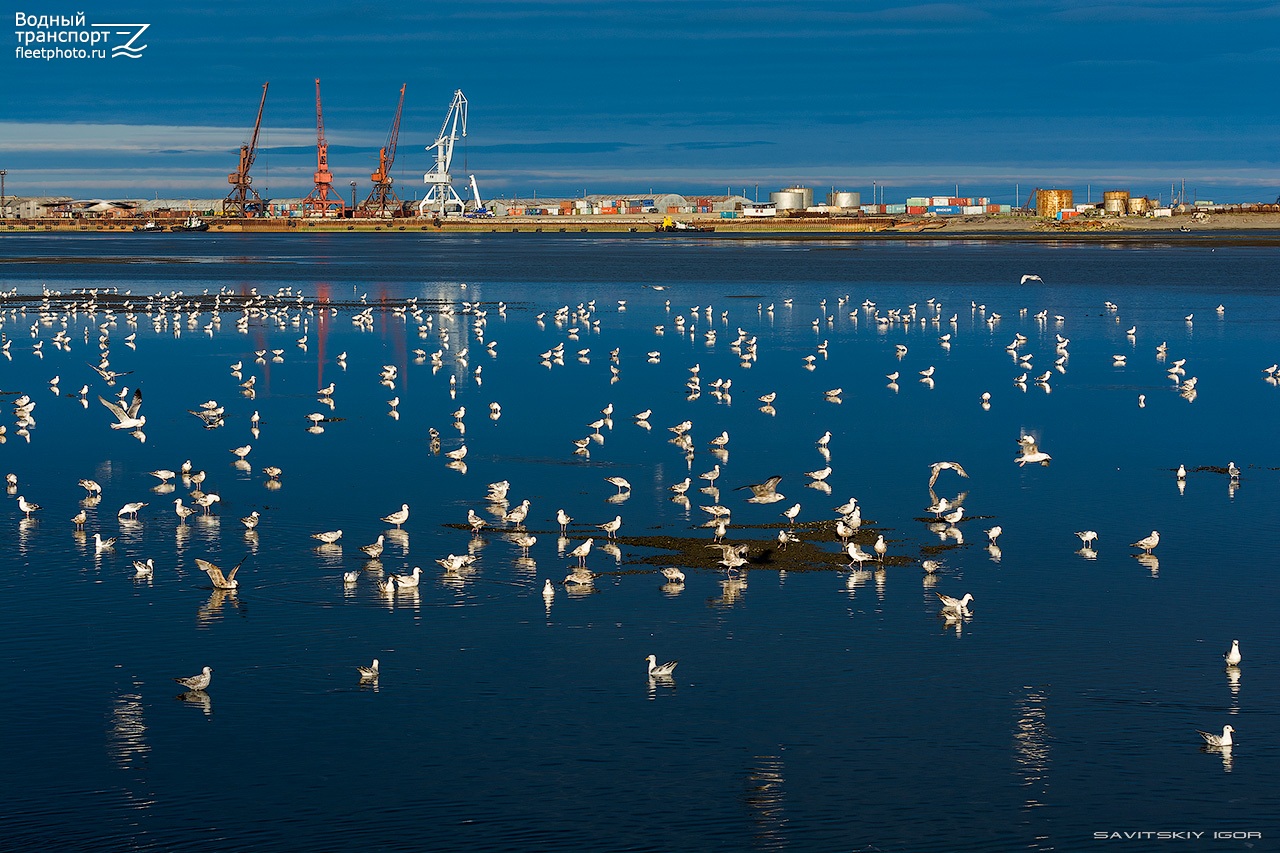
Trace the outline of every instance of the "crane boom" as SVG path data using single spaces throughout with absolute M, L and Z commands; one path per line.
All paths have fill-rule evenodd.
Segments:
M 375 216 L 384 217 L 393 215 L 392 205 L 399 209 L 399 200 L 392 189 L 393 181 L 391 170 L 394 163 L 398 140 L 402 111 L 407 84 L 401 86 L 399 101 L 391 127 L 386 145 L 379 151 L 379 163 L 377 171 L 370 175 L 372 190 L 360 207 L 367 213 Z
M 227 176 L 232 188 L 223 202 L 222 211 L 224 215 L 244 217 L 248 215 L 250 206 L 248 201 L 249 195 L 260 205 L 262 200 L 257 192 L 252 187 L 249 172 L 256 157 L 257 145 L 269 82 L 263 84 L 263 91 L 250 143 L 241 146 L 237 170 Z
M 419 215 L 424 215 L 428 209 L 434 209 L 436 217 L 444 217 L 450 210 L 463 211 L 465 203 L 453 188 L 449 171 L 456 141 L 466 136 L 468 103 L 460 88 L 454 94 L 436 142 L 426 149 L 436 151 L 436 162 L 432 169 L 424 175 L 424 182 L 429 187 L 419 205 Z
M 317 157 L 317 169 L 313 176 L 314 186 L 312 191 L 302 202 L 302 209 L 312 215 L 328 216 L 333 215 L 342 216 L 346 206 L 339 194 L 331 194 L 333 177 L 329 169 L 327 159 L 327 142 L 324 131 L 320 84 L 320 79 L 316 77 Z

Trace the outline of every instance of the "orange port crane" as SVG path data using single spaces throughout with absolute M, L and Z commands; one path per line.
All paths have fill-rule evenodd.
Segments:
M 379 217 L 388 217 L 399 213 L 400 201 L 394 193 L 391 171 L 395 158 L 405 92 L 407 84 L 401 87 L 399 100 L 386 145 L 380 149 L 378 170 L 370 176 L 373 187 L 368 197 L 360 206 L 361 210 L 372 216 Z
M 325 137 L 321 101 L 320 80 L 316 77 L 317 155 L 317 169 L 313 176 L 314 180 L 314 189 L 301 202 L 302 209 L 307 215 L 332 216 L 342 217 L 346 206 L 339 194 L 333 192 L 333 177 L 327 162 L 327 142 Z
M 253 209 L 261 213 L 262 200 L 256 190 L 251 186 L 252 182 L 249 172 L 256 156 L 257 145 L 269 82 L 263 85 L 262 96 L 251 140 L 248 144 L 242 145 L 240 151 L 239 165 L 236 171 L 228 175 L 228 181 L 233 187 L 222 203 L 222 212 L 224 216 L 247 217 Z M 254 203 L 248 202 L 251 195 Z

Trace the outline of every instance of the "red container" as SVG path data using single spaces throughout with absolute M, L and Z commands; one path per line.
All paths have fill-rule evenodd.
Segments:
M 611 206 L 601 206 L 601 214 L 614 214 L 618 213 L 618 208 Z
M 1000 204 L 989 204 L 985 206 L 988 213 L 1000 213 Z
M 921 206 L 907 206 L 906 211 L 908 215 L 924 215 L 927 211 L 927 207 Z

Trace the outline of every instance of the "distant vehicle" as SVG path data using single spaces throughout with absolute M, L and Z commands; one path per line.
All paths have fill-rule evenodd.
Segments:
M 177 233 L 204 232 L 209 230 L 209 224 L 199 216 L 192 214 L 182 223 L 171 226 L 170 231 Z
M 662 223 L 654 226 L 656 232 L 707 233 L 714 231 L 714 227 L 697 225 L 673 219 L 668 216 L 663 219 Z
M 148 220 L 144 225 L 134 226 L 131 230 L 136 233 L 163 233 L 166 229 L 153 220 Z

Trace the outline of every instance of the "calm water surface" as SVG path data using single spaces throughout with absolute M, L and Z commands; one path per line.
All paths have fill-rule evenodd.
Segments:
M 1274 562 L 1280 480 L 1274 435 L 1280 392 L 1261 372 L 1280 357 L 1279 249 L 1238 247 L 880 244 L 570 236 L 546 233 L 447 238 L 401 235 L 28 237 L 0 241 L 0 287 L 17 289 L 4 303 L 0 466 L 20 482 L 2 501 L 0 568 L 6 794 L 0 824 L 5 849 L 208 849 L 889 851 L 1163 849 L 1173 842 L 1095 842 L 1094 832 L 1201 831 L 1197 849 L 1279 849 L 1280 733 Z M 801 503 L 800 523 L 827 520 L 852 495 L 904 564 L 866 572 L 750 570 L 741 584 L 692 568 L 682 590 L 665 590 L 641 548 L 593 551 L 594 591 L 575 594 L 560 584 L 572 562 L 557 542 L 556 509 L 574 516 L 569 547 L 620 512 L 624 534 L 709 538 L 701 493 L 689 509 L 671 501 L 668 485 L 712 468 L 709 439 L 730 433 L 719 498 L 748 537 L 772 539 L 783 508 Z M 251 290 L 305 294 L 276 320 L 168 313 L 158 332 L 144 311 L 146 295 Z M 179 525 L 172 501 L 146 472 L 187 461 L 209 474 L 202 489 L 222 495 L 213 515 Z M 488 483 L 506 479 L 538 539 L 526 560 L 504 532 L 458 530 L 470 507 L 501 528 L 485 498 Z M 137 324 L 52 304 L 42 324 L 38 296 L 45 290 L 131 290 Z M 961 542 L 926 527 L 929 463 L 958 460 L 971 477 L 942 473 L 936 493 L 965 502 Z M 146 443 L 117 430 L 95 396 L 143 387 Z M 1045 388 L 1012 384 L 1024 370 L 1004 348 L 1024 334 L 1033 377 L 1054 367 L 1056 334 L 1069 338 L 1067 361 Z M 378 519 L 405 503 L 412 516 L 375 565 L 357 550 L 389 527 Z M 231 566 L 249 553 L 235 594 L 214 591 L 194 559 Z M 732 488 L 778 474 L 785 502 L 753 506 Z M 973 595 L 972 615 L 956 625 L 940 619 L 935 592 Z M 831 494 L 807 487 L 804 473 L 826 465 L 814 442 L 830 430 Z M 71 529 L 87 476 L 104 488 L 81 537 Z M 421 588 L 385 596 L 375 580 L 423 566 Z M 610 402 L 616 411 L 584 458 L 571 445 Z M 186 411 L 211 398 L 226 407 L 225 426 L 208 431 Z M 1049 466 L 1013 464 L 1024 432 L 1053 457 Z M 215 668 L 208 694 L 184 696 L 171 678 Z M 680 659 L 673 684 L 649 683 L 642 659 Z M 1237 729 L 1229 753 L 1202 750 L 1196 730 Z M 21 393 L 36 401 L 29 440 L 19 435 L 11 403 Z M 758 339 L 758 359 L 746 368 L 729 348 L 741 328 Z M 120 379 L 112 389 L 93 372 L 102 333 Z M 467 444 L 465 474 L 430 449 L 428 427 L 441 431 L 441 453 Z M 448 578 L 434 560 L 470 551 L 475 573 Z M 1127 545 L 1158 528 L 1156 561 L 1139 562 Z M 1198 393 L 1188 401 L 1165 371 L 1182 358 Z M 667 441 L 683 419 L 693 421 L 694 460 Z M 592 301 L 590 319 L 553 323 L 554 309 Z M 917 319 L 878 328 L 875 316 L 916 303 Z M 354 667 L 380 658 L 378 687 L 360 686 Z M 416 296 L 432 328 L 391 311 Z M 258 383 L 250 400 L 229 371 L 236 360 Z M 149 501 L 135 525 L 114 516 L 126 501 Z M 1225 672 L 1220 654 L 1239 638 L 1244 665 Z M 1099 531 L 1095 559 L 1077 553 L 1081 529 Z M 317 549 L 311 533 L 341 528 L 339 548 Z M 630 480 L 631 497 L 615 505 L 607 475 Z M 1263 833 L 1250 842 L 1209 839 L 1215 829 Z M 564 342 L 564 365 L 542 366 L 538 354 Z M 484 303 L 483 343 L 463 301 Z M 1214 470 L 1232 460 L 1244 470 L 1237 488 Z M 134 580 L 133 559 L 155 560 L 154 579 Z M 362 301 L 374 307 L 369 330 L 351 323 Z M 119 538 L 115 548 L 95 556 L 92 533 Z M 310 435 L 304 415 L 318 411 L 334 419 Z M 248 443 L 250 471 L 236 467 L 230 449 Z M 685 382 L 697 364 L 703 393 L 691 400 Z M 281 466 L 280 489 L 268 489 L 262 466 Z M 716 378 L 733 380 L 728 400 L 708 393 Z M 253 536 L 237 520 L 254 509 L 263 520 Z M 982 531 L 996 523 L 1005 530 L 994 553 Z M 378 383 L 383 364 L 398 368 L 394 390 Z M 928 556 L 945 564 L 935 580 L 919 568 Z M 43 507 L 24 522 L 17 494 Z M 332 412 L 313 392 L 335 382 Z M 558 582 L 549 608 L 540 593 L 545 578 Z M 772 416 L 756 398 L 777 391 Z M 631 416 L 652 408 L 649 431 Z

